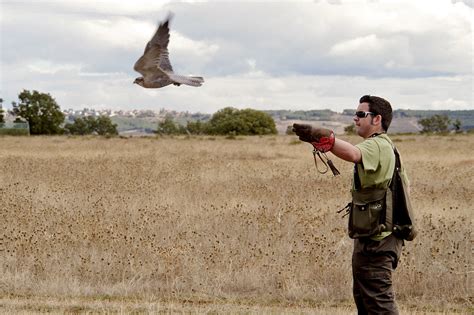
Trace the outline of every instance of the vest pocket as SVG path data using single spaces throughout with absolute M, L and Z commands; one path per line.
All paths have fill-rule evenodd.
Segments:
M 384 217 L 386 204 L 385 200 L 386 190 L 377 190 L 354 191 L 352 204 L 349 217 L 349 236 L 352 238 L 366 237 L 378 234 L 385 229 L 385 225 L 380 221 Z

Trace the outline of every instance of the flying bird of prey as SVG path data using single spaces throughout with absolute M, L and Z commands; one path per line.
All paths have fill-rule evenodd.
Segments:
M 179 86 L 183 84 L 197 87 L 202 85 L 204 81 L 203 77 L 193 76 L 185 76 L 174 73 L 169 58 L 168 45 L 170 36 L 169 33 L 169 23 L 172 17 L 171 13 L 164 22 L 160 24 L 155 34 L 147 44 L 144 53 L 136 62 L 133 69 L 143 75 L 135 79 L 134 83 L 135 83 L 145 88 L 160 88 L 172 84 Z

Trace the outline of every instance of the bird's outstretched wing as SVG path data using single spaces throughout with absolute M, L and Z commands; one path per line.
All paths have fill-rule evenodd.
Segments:
M 157 68 L 169 72 L 173 72 L 173 70 L 169 60 L 169 55 L 167 47 L 169 42 L 170 35 L 169 34 L 169 23 L 172 17 L 171 13 L 164 22 L 160 24 L 154 35 L 145 47 L 144 53 L 137 61 L 134 66 L 134 70 L 142 74 L 146 81 L 147 80 L 156 75 L 162 76 L 162 72 Z
M 205 80 L 201 77 L 197 76 L 183 76 L 174 73 L 169 58 L 168 46 L 170 37 L 169 30 L 169 24 L 173 15 L 169 14 L 166 20 L 160 24 L 154 35 L 146 46 L 143 54 L 137 61 L 134 66 L 134 70 L 142 74 L 143 78 L 137 78 L 134 82 L 146 88 L 160 88 L 172 84 L 179 85 L 183 84 L 193 86 L 201 86 Z
M 160 57 L 161 51 L 160 47 L 156 46 L 158 47 L 153 47 L 147 48 L 146 52 L 137 61 L 134 66 L 134 70 L 142 74 L 145 78 L 151 75 L 156 72 Z

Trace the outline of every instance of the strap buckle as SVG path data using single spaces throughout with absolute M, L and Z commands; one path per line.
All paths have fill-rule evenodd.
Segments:
M 330 168 L 334 176 L 339 175 L 340 173 L 334 165 L 332 161 L 328 158 L 325 152 L 320 151 L 315 148 L 314 147 L 313 154 L 316 170 L 321 174 L 326 174 Z M 325 169 L 324 170 L 320 170 L 317 162 L 316 155 L 317 155 L 325 167 Z M 324 156 L 325 160 L 323 158 Z
M 349 202 L 346 206 L 336 212 L 339 213 L 340 213 L 345 210 L 346 211 L 343 215 L 342 218 L 343 218 L 349 214 L 351 210 L 352 206 L 352 202 Z

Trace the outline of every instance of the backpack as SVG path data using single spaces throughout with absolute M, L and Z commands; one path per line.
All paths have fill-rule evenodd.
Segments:
M 404 170 L 401 164 L 399 153 L 395 146 L 393 146 L 395 157 L 395 165 L 392 179 L 387 189 L 370 188 L 360 189 L 360 181 L 356 166 L 355 181 L 356 188 L 352 192 L 352 202 L 347 205 L 349 217 L 348 228 L 350 238 L 360 238 L 373 236 L 385 231 L 391 231 L 398 238 L 409 241 L 415 238 L 417 233 L 415 229 L 413 211 L 410 200 L 408 183 L 404 174 Z
M 397 209 L 393 213 L 393 224 L 392 231 L 398 238 L 411 241 L 416 237 L 417 231 L 415 228 L 415 223 L 414 214 L 410 199 L 409 186 L 406 178 L 403 174 L 404 170 L 401 164 L 399 153 L 394 145 L 394 150 L 396 161 L 394 173 L 389 187 L 392 197 L 392 209 Z

